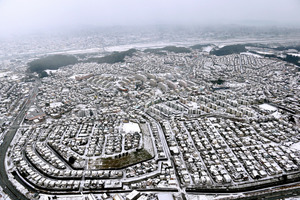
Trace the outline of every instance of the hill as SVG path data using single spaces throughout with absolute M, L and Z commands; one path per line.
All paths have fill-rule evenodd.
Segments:
M 213 45 L 211 44 L 197 44 L 192 46 L 189 48 L 197 50 L 201 50 L 205 47 Z
M 158 54 L 163 54 L 164 50 L 165 51 L 176 53 L 190 53 L 191 51 L 191 50 L 185 47 L 169 46 L 165 46 L 167 47 L 152 49 L 148 49 L 144 50 L 144 52 L 148 52 Z
M 44 76 L 45 75 L 45 71 L 43 71 L 48 69 L 52 70 L 55 70 L 59 68 L 64 66 L 71 65 L 78 63 L 78 61 L 76 57 L 71 55 L 51 55 L 49 56 L 43 57 L 32 61 L 28 63 L 28 71 L 33 73 L 34 72 L 38 73 L 40 76 Z
M 225 46 L 219 49 L 213 50 L 210 52 L 212 55 L 221 56 L 233 54 L 238 54 L 242 52 L 246 52 L 247 51 L 245 47 L 245 45 L 238 44 L 236 45 L 231 45 Z
M 99 58 L 95 57 L 90 58 L 85 61 L 86 62 L 95 62 L 100 64 L 101 63 L 107 63 L 111 64 L 120 62 L 124 62 L 126 60 L 124 60 L 126 56 L 130 57 L 138 50 L 134 49 L 128 49 L 130 50 L 119 52 L 113 52 L 112 54 L 102 57 Z

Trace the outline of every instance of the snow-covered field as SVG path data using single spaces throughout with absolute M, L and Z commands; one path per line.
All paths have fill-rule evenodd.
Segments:
M 204 47 L 203 50 L 203 51 L 208 52 L 210 52 L 213 48 L 213 46 L 206 46 L 208 47 Z
M 248 55 L 260 58 L 262 58 L 262 56 L 252 53 L 248 52 L 241 52 L 243 53 L 239 53 L 243 55 Z
M 54 73 L 55 73 L 59 70 L 51 70 L 47 69 L 49 70 L 45 70 L 47 74 Z
M 69 79 L 75 79 L 76 77 L 80 77 L 90 75 L 88 74 L 75 74 L 71 76 L 70 75 Z
M 140 132 L 140 128 L 138 124 L 136 123 L 130 122 L 128 123 L 124 123 L 122 127 L 126 134 L 127 133 Z
M 161 90 L 157 89 L 156 88 L 155 95 L 157 96 L 161 96 L 163 94 Z
M 172 194 L 168 193 L 159 193 L 158 196 L 159 199 L 168 200 L 172 200 L 173 199 Z
M 257 53 L 262 54 L 268 55 L 272 55 L 274 53 L 261 51 L 256 51 Z
M 231 87 L 244 87 L 247 85 L 244 83 L 225 83 L 226 86 Z
M 92 53 L 103 52 L 103 48 L 88 48 L 90 49 L 85 49 L 71 50 L 61 51 L 57 51 L 49 53 L 48 54 L 48 55 L 57 54 L 77 54 Z
M 22 76 L 11 73 L 13 72 L 7 71 L 9 72 L 0 72 L 0 78 L 5 77 L 3 76 L 8 76 L 10 80 L 18 80 L 22 78 Z
M 189 102 L 187 105 L 195 109 L 199 107 L 197 103 L 195 102 Z
M 54 103 L 50 103 L 50 107 L 52 108 L 59 107 L 63 104 L 60 102 L 52 102 Z
M 0 72 L 0 78 L 5 76 L 9 74 L 9 72 Z
M 266 110 L 272 111 L 276 111 L 277 109 L 277 108 L 268 104 L 262 104 L 258 106 L 261 107 L 259 108 Z
M 281 116 L 281 114 L 277 111 L 271 114 L 277 119 L 279 119 Z
M 154 42 L 152 43 L 139 43 L 127 45 L 122 45 L 106 47 L 105 50 L 109 52 L 116 51 L 123 51 L 128 50 L 133 48 L 141 50 L 144 50 L 150 48 L 162 48 L 164 47 L 173 45 L 178 46 L 187 46 L 192 44 L 179 42 Z
M 300 142 L 299 142 L 297 143 L 296 143 L 290 146 L 290 147 L 295 149 L 300 150 Z
M 296 54 L 297 53 L 293 53 L 289 55 L 300 57 L 300 53 Z
M 65 196 L 67 195 L 62 195 L 60 196 L 58 195 L 56 196 L 58 200 L 81 200 L 87 198 L 88 195 L 71 195 Z M 40 194 L 40 200 L 48 200 L 48 198 L 49 196 L 52 197 L 51 195 L 48 195 Z

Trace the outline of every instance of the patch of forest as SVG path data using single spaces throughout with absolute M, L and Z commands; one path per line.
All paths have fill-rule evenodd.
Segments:
M 225 46 L 221 48 L 217 49 L 211 51 L 210 54 L 218 56 L 221 56 L 233 54 L 238 54 L 242 52 L 246 52 L 247 51 L 245 47 L 246 46 L 241 44 L 237 44 L 235 45 L 231 45 Z
M 189 53 L 192 51 L 188 48 L 184 47 L 171 46 L 167 46 L 162 48 L 148 49 L 144 50 L 144 52 L 148 52 L 158 54 L 165 54 L 164 51 L 166 51 L 176 53 Z
M 119 52 L 114 52 L 111 54 L 101 57 L 93 57 L 89 58 L 83 62 L 95 62 L 100 64 L 103 63 L 107 63 L 111 64 L 121 62 L 125 62 L 125 58 L 126 56 L 130 57 L 133 56 L 134 53 L 138 51 L 135 49 L 128 49 L 130 50 Z
M 42 77 L 47 76 L 47 73 L 44 71 L 48 69 L 51 70 L 56 70 L 61 67 L 69 65 L 73 65 L 77 63 L 78 63 L 78 61 L 76 57 L 71 55 L 63 55 L 57 54 L 59 55 L 51 55 L 34 60 L 28 63 L 28 72 L 34 73 L 33 72 L 39 73 L 38 74 Z
M 266 48 L 271 48 L 270 45 L 266 44 L 256 43 L 247 43 L 243 45 L 246 46 L 251 47 Z
M 286 55 L 286 58 L 282 58 L 284 61 L 294 64 L 300 67 L 300 62 L 299 64 L 300 58 L 300 57 L 291 55 Z
M 300 58 L 300 57 L 287 54 L 285 58 L 279 57 L 273 54 L 264 54 L 258 53 L 255 51 L 249 51 L 249 52 L 260 55 L 261 56 L 267 57 L 270 58 L 276 58 L 286 62 L 294 64 L 300 67 L 300 62 L 299 64 Z M 298 68 L 299 70 L 300 72 L 300 68 Z
M 124 58 L 127 56 L 131 56 L 138 50 L 134 49 L 129 49 L 131 50 L 120 52 L 113 52 L 112 54 L 97 58 L 98 57 L 92 57 L 87 59 L 83 61 L 79 61 L 75 56 L 71 55 L 51 55 L 40 58 L 39 58 L 28 63 L 28 67 L 27 71 L 31 73 L 35 73 L 34 72 L 38 73 L 41 78 L 49 75 L 44 71 L 47 70 L 56 70 L 60 68 L 61 67 L 69 65 L 73 65 L 80 62 L 88 62 L 105 63 L 109 63 L 111 64 L 119 62 L 125 62 Z M 87 55 L 85 55 L 81 58 L 83 58 Z

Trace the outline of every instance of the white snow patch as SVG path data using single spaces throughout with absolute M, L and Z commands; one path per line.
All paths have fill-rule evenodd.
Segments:
M 177 45 L 181 46 L 183 45 L 175 42 L 169 43 L 171 42 L 155 42 L 153 43 L 139 43 L 123 45 L 114 46 L 106 47 L 105 50 L 109 52 L 118 51 L 125 51 L 133 48 L 135 49 L 139 49 L 143 50 L 149 48 L 161 48 L 167 46 L 173 45 Z
M 292 53 L 289 55 L 300 57 L 300 54 Z
M 32 106 L 31 106 L 28 111 L 28 112 L 32 112 L 36 110 L 36 107 Z
M 13 80 L 19 80 L 21 78 L 17 75 L 12 75 L 11 78 Z
M 300 198 L 300 196 L 293 196 L 295 197 L 284 198 L 287 200 L 299 200 Z
M 261 107 L 259 108 L 266 110 L 272 111 L 276 111 L 277 109 L 277 108 L 268 104 L 262 104 L 258 106 Z
M 87 107 L 87 105 L 83 104 L 80 104 L 76 105 L 77 108 L 82 109 L 86 109 Z
M 63 104 L 60 102 L 52 102 L 54 103 L 50 103 L 50 107 L 52 108 L 59 107 Z
M 156 89 L 155 92 L 156 97 L 157 96 L 161 96 L 163 94 L 161 90 L 160 89 Z
M 277 111 L 272 114 L 276 119 L 279 119 L 281 116 L 281 114 Z
M 8 72 L 0 72 L 0 78 L 8 75 L 10 73 Z
M 75 74 L 73 75 L 68 78 L 76 80 L 75 79 L 76 77 L 80 77 L 85 76 L 90 74 Z
M 261 51 L 256 51 L 257 53 L 267 55 L 272 55 L 274 53 Z
M 300 150 L 300 142 L 296 143 L 294 143 L 294 144 L 289 147 L 292 148 L 293 148 L 297 150 Z
M 92 53 L 96 53 L 101 52 L 99 53 L 103 52 L 103 48 L 91 48 L 89 49 L 83 49 L 73 50 L 57 51 L 49 53 L 48 54 L 48 55 L 57 54 L 77 54 Z
M 198 106 L 196 102 L 189 102 L 187 105 L 190 107 L 195 108 L 195 109 L 199 107 Z
M 238 87 L 244 87 L 247 85 L 244 83 L 225 83 L 226 86 L 231 87 L 235 87 L 233 88 Z
M 68 78 L 71 79 L 75 80 L 76 75 L 73 75 Z
M 213 46 L 206 46 L 208 47 L 204 47 L 203 50 L 203 51 L 208 52 L 210 52 L 213 48 Z
M 158 199 L 169 200 L 173 200 L 173 198 L 172 194 L 168 193 L 158 193 L 157 197 L 158 195 Z
M 46 70 L 45 71 L 49 76 L 51 72 L 54 73 L 55 73 L 59 70 L 48 70 L 50 69 Z
M 239 53 L 243 55 L 248 55 L 253 56 L 258 58 L 262 58 L 262 56 L 252 53 L 248 52 L 241 52 L 243 53 Z
M 140 128 L 138 124 L 136 123 L 130 122 L 128 123 L 124 123 L 122 129 L 123 127 L 123 130 L 127 133 L 129 133 L 140 132 Z
M 67 88 L 63 88 L 62 91 L 62 93 L 69 93 L 69 89 Z
M 213 195 L 187 195 L 187 199 L 190 200 L 211 200 L 215 199 L 215 196 Z

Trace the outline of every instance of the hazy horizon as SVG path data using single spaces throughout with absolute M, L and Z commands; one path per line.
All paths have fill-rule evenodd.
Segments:
M 127 26 L 164 25 L 196 26 L 219 25 L 225 25 L 234 24 L 241 25 L 262 26 L 266 25 L 275 26 L 282 26 L 299 27 L 300 21 L 300 1 L 294 0 L 266 0 L 262 1 L 256 0 L 247 1 L 233 0 L 226 1 L 218 0 L 207 1 L 199 0 L 187 0 L 183 1 L 175 0 L 166 0 L 162 1 L 154 0 L 150 1 L 140 0 L 129 0 L 125 1 L 119 0 L 103 1 L 91 0 L 79 1 L 63 0 L 28 0 L 24 1 L 20 0 L 0 0 L 0 37 L 27 34 L 45 33 L 50 32 L 76 30 L 94 27 L 117 26 Z

